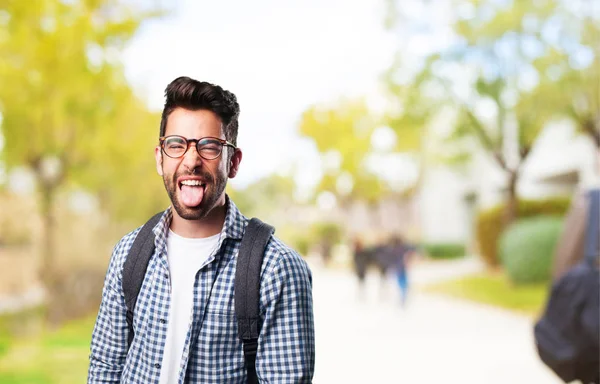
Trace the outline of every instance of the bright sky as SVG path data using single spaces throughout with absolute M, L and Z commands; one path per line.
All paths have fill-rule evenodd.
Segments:
M 394 50 L 393 41 L 384 29 L 381 1 L 365 0 L 293 0 L 289 1 L 259 0 L 252 1 L 232 0 L 212 1 L 180 0 L 173 16 L 149 23 L 139 33 L 124 54 L 127 77 L 153 109 L 162 109 L 164 87 L 173 79 L 182 75 L 219 84 L 237 95 L 241 110 L 238 144 L 244 152 L 242 167 L 232 185 L 241 187 L 271 172 L 284 171 L 294 162 L 302 162 L 302 171 L 297 176 L 302 183 L 311 183 L 318 179 L 319 162 L 314 149 L 307 141 L 299 140 L 296 130 L 301 113 L 312 103 L 332 100 L 341 96 L 372 95 L 377 93 L 379 75 L 390 65 Z M 148 131 L 156 135 L 155 126 Z

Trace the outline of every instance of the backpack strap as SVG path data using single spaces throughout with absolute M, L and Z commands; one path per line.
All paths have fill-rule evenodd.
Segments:
M 130 347 L 134 338 L 133 319 L 133 315 L 138 295 L 143 283 L 149 261 L 154 252 L 155 247 L 154 242 L 155 238 L 153 229 L 159 221 L 164 212 L 159 212 L 146 222 L 138 233 L 124 263 L 123 271 L 122 286 L 127 308 L 127 312 L 126 316 L 128 328 L 128 350 Z
M 249 222 L 244 233 L 237 258 L 234 291 L 235 311 L 238 323 L 238 336 L 242 341 L 249 384 L 254 384 L 258 383 L 255 364 L 261 323 L 259 312 L 260 288 L 260 274 L 265 248 L 274 231 L 273 227 L 253 217 Z
M 594 189 L 589 191 L 589 204 L 587 222 L 588 223 L 585 237 L 584 254 L 584 258 L 586 262 L 592 265 L 595 265 L 600 255 L 600 189 Z

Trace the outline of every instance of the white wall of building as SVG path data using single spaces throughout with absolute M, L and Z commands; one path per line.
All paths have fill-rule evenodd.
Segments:
M 465 179 L 446 167 L 441 166 L 433 168 L 428 168 L 422 188 L 416 199 L 418 218 L 421 228 L 420 235 L 422 241 L 429 242 L 461 242 L 469 238 L 470 226 L 470 218 L 468 205 L 464 197 L 468 191 Z
M 507 175 L 490 156 L 484 153 L 475 153 L 467 175 L 454 172 L 449 167 L 439 166 L 428 169 L 422 188 L 416 200 L 416 210 L 420 226 L 421 240 L 432 242 L 463 241 L 468 244 L 473 235 L 473 220 L 476 210 L 490 207 L 502 202 Z M 567 123 L 561 123 L 548 126 L 541 135 L 523 167 L 521 176 L 517 187 L 518 195 L 524 198 L 537 199 L 559 195 L 570 196 L 578 186 L 563 184 L 551 184 L 540 182 L 543 178 L 574 171 L 579 174 L 580 186 L 599 185 L 597 163 L 600 159 L 595 147 L 588 136 L 577 134 L 573 126 Z M 476 206 L 470 206 L 465 197 L 471 190 L 476 196 Z

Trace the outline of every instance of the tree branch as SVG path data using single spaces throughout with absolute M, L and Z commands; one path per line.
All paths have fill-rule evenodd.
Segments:
M 466 113 L 472 124 L 471 125 L 475 134 L 484 147 L 491 153 L 493 157 L 504 170 L 509 170 L 504 157 L 499 150 L 495 147 L 493 142 L 485 130 L 483 125 L 465 102 L 459 99 L 452 91 L 447 83 L 444 79 L 439 79 L 445 89 L 450 96 Z
M 491 152 L 494 158 L 503 169 L 508 170 L 504 156 L 495 148 L 493 143 L 491 139 L 487 134 L 483 125 L 466 104 L 463 103 L 463 107 L 472 124 L 473 130 L 480 141 L 484 146 L 487 150 Z

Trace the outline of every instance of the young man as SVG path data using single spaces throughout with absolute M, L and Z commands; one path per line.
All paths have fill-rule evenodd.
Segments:
M 155 149 L 156 165 L 172 204 L 154 228 L 155 245 L 136 304 L 133 319 L 134 338 L 128 348 L 129 331 L 126 319 L 127 310 L 122 284 L 124 262 L 140 228 L 126 235 L 115 247 L 108 268 L 99 311 L 92 337 L 88 383 L 244 383 L 247 379 L 243 347 L 238 335 L 234 301 L 234 281 L 238 251 L 248 221 L 225 193 L 227 179 L 236 177 L 242 158 L 242 152 L 236 145 L 239 109 L 235 95 L 218 86 L 180 76 L 166 87 L 166 100 L 161 120 L 159 145 Z M 313 374 L 315 353 L 311 273 L 305 261 L 293 250 L 272 235 L 266 246 L 260 276 L 260 303 L 261 326 L 255 365 L 258 381 L 266 383 L 311 383 Z

